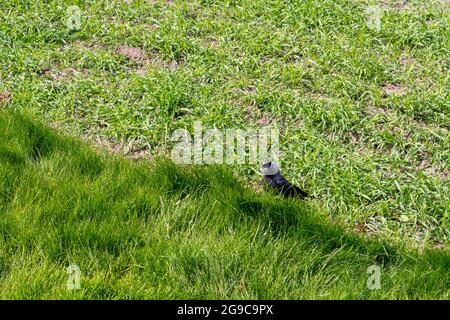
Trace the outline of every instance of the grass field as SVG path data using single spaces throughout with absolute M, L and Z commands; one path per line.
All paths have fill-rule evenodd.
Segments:
M 0 200 L 2 241 L 0 261 L 0 297 L 173 298 L 185 297 L 286 298 L 449 298 L 450 199 L 449 180 L 449 53 L 450 49 L 449 6 L 447 1 L 352 1 L 348 0 L 298 1 L 10 1 L 0 3 L 0 105 L 1 111 Z M 164 161 L 173 146 L 169 136 L 177 127 L 191 129 L 197 119 L 209 128 L 279 128 L 283 171 L 287 178 L 308 191 L 315 199 L 300 203 L 284 201 L 259 192 L 257 166 L 245 165 L 215 168 L 175 167 Z M 369 291 L 365 286 L 366 268 L 386 254 L 382 290 Z M 66 268 L 71 261 L 79 265 L 83 274 L 83 291 L 65 290 Z M 80 136 L 94 148 L 110 151 L 109 157 L 77 142 L 56 136 L 42 126 L 51 126 L 64 136 Z M 80 29 L 69 30 L 67 8 L 76 4 L 81 11 Z M 376 4 L 380 14 L 380 29 L 369 27 L 367 9 Z M 124 160 L 119 155 L 143 161 Z
M 285 298 L 344 298 L 348 299 L 381 298 L 432 298 L 449 299 L 450 271 L 450 254 L 442 250 L 426 250 L 421 254 L 385 241 L 364 238 L 345 231 L 341 226 L 322 216 L 312 206 L 296 201 L 287 201 L 242 187 L 239 181 L 225 170 L 217 167 L 200 170 L 195 167 L 177 167 L 165 161 L 143 162 L 138 163 L 94 151 L 79 142 L 57 136 L 41 125 L 32 122 L 20 115 L 0 112 L 0 210 L 0 298 L 74 298 L 129 299 L 216 298 L 278 299 Z M 66 268 L 71 264 L 77 264 L 81 272 L 81 289 L 68 291 Z M 380 290 L 369 290 L 366 285 L 368 277 L 367 268 L 373 265 L 380 266 Z

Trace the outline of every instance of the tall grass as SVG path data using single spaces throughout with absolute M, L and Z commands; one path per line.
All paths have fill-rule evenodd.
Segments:
M 386 241 L 366 238 L 347 232 L 338 224 L 328 220 L 309 203 L 285 200 L 270 194 L 259 194 L 242 186 L 242 182 L 224 167 L 179 167 L 165 160 L 135 162 L 96 151 L 73 138 L 61 137 L 28 116 L 10 111 L 0 111 L 0 298 L 65 299 L 79 298 L 88 299 L 177 299 L 181 298 L 312 299 L 449 298 L 450 255 L 446 252 L 427 250 L 419 253 Z M 81 271 L 81 289 L 72 291 L 67 288 L 67 266 L 77 264 Z M 369 290 L 366 285 L 368 277 L 367 268 L 372 265 L 381 267 L 381 289 Z

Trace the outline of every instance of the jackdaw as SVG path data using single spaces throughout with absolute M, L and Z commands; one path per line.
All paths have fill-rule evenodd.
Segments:
M 262 173 L 264 177 L 265 182 L 278 192 L 283 194 L 283 196 L 287 198 L 292 197 L 306 198 L 309 195 L 298 187 L 288 182 L 280 173 L 278 165 L 273 161 L 266 163 L 262 165 Z

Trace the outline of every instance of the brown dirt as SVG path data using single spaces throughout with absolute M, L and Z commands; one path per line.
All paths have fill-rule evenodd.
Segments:
M 403 86 L 396 84 L 385 84 L 387 85 L 383 86 L 383 91 L 385 95 L 392 95 L 403 96 L 407 94 L 408 90 L 409 89 L 405 86 Z
M 121 45 L 117 50 L 117 52 L 121 55 L 126 57 L 132 60 L 140 62 L 145 62 L 148 60 L 145 51 L 139 48 L 135 47 L 131 47 L 126 45 Z
M 0 93 L 0 104 L 5 104 L 11 101 L 11 96 L 12 96 L 10 92 L 8 91 L 3 91 L 1 92 Z
M 416 60 L 414 58 L 403 55 L 398 59 L 398 63 L 404 65 L 408 65 L 417 63 L 416 62 Z
M 388 114 L 389 112 L 388 110 L 381 108 L 373 106 L 367 106 L 366 109 L 367 114 L 371 116 L 374 116 L 378 114 Z
M 409 9 L 409 6 L 406 0 L 382 0 L 381 3 L 382 7 L 393 10 L 400 11 L 405 11 Z

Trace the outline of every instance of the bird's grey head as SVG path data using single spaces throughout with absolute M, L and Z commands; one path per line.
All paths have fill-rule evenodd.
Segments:
M 268 163 L 263 164 L 261 169 L 263 175 L 274 175 L 278 173 L 279 172 L 279 168 L 277 164 L 273 161 L 266 162 Z

